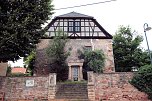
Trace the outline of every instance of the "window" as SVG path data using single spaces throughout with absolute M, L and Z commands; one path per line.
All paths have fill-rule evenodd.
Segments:
M 69 21 L 68 24 L 68 32 L 73 32 L 74 30 L 73 29 L 74 23 L 71 21 Z
M 80 21 L 69 21 L 68 24 L 68 32 L 76 33 L 80 33 L 81 31 L 81 26 Z

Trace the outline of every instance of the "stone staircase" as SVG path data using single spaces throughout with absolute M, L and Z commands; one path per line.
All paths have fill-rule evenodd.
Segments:
M 59 83 L 61 84 L 57 84 L 56 94 L 56 98 L 54 98 L 60 100 L 61 99 L 65 99 L 67 101 L 90 101 L 88 99 L 88 95 L 87 84 L 85 83 L 73 84 L 69 84 Z

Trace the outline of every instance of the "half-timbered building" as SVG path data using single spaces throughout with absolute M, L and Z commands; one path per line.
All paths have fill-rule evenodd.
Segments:
M 43 39 L 41 39 L 41 41 L 37 46 L 36 66 L 35 75 L 44 75 L 49 73 L 48 66 L 49 62 L 46 53 L 45 49 L 46 49 L 51 39 L 58 34 L 58 31 L 63 31 L 67 36 L 69 40 L 66 45 L 65 50 L 71 49 L 70 55 L 67 60 L 68 66 L 69 66 L 69 70 L 68 79 L 72 80 L 76 80 L 75 79 L 79 81 L 83 79 L 83 73 L 82 75 L 83 68 L 82 68 L 84 60 L 78 58 L 78 50 L 86 49 L 93 50 L 102 50 L 104 53 L 106 57 L 105 67 L 104 67 L 103 71 L 106 73 L 112 72 L 116 71 L 114 69 L 113 53 L 112 42 L 112 35 L 109 34 L 97 21 L 94 17 L 78 13 L 74 12 L 70 12 L 70 13 L 65 14 L 58 16 L 57 16 L 49 23 L 45 29 L 48 31 L 45 34 L 48 36 Z

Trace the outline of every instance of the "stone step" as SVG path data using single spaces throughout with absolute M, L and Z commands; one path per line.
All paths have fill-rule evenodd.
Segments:
M 72 97 L 70 96 L 75 97 L 88 97 L 88 95 L 86 94 L 81 95 L 79 94 L 56 94 L 57 98 L 59 95 L 59 97 L 61 96 L 65 96 L 69 97 L 67 96 Z
M 58 97 L 63 96 L 76 97 L 88 97 L 88 95 L 86 94 L 72 94 L 66 93 L 68 94 L 63 94 L 59 93 L 61 94 L 56 94 L 57 97 L 60 96 Z
M 58 88 L 63 89 L 77 89 L 78 88 L 83 89 L 88 87 L 83 86 L 85 87 L 73 86 L 69 87 L 67 86 L 65 87 L 57 86 Z
M 48 100 L 51 101 L 90 101 L 87 99 L 56 99 L 54 100 Z
M 89 101 L 88 98 L 84 99 L 85 98 L 81 99 L 83 98 L 79 99 L 75 98 L 77 99 L 71 98 L 56 98 L 57 100 L 64 99 L 71 101 Z
M 81 93 L 85 92 L 83 93 L 88 92 L 86 88 L 86 90 L 82 90 L 78 88 L 80 90 L 74 90 L 70 89 L 58 90 L 60 89 L 56 90 L 57 93 L 60 92 L 74 93 L 74 92 L 77 93 L 81 92 L 79 93 L 83 92 Z
M 76 88 L 78 89 L 56 89 L 56 91 L 66 91 L 77 92 L 84 91 L 84 92 L 88 90 L 86 89 Z
M 89 91 L 81 92 L 73 92 L 69 91 L 61 92 L 57 91 L 59 92 L 56 92 L 56 94 L 79 94 L 77 95 L 87 94 L 88 92 Z
M 69 99 L 88 99 L 88 97 L 86 96 L 81 97 L 83 96 L 57 96 L 54 98 L 59 99 L 66 99 L 64 98 Z
M 63 89 L 65 90 L 60 89 L 62 90 L 58 89 L 55 91 L 57 92 L 88 92 L 88 90 L 86 89 L 83 90 L 83 89 L 76 88 L 80 90 L 68 89 Z
M 57 84 L 56 95 L 56 99 L 68 99 L 70 101 L 88 101 L 88 95 L 87 84 L 85 83 L 81 83 L 83 84 Z
M 76 88 L 76 86 L 83 87 L 87 87 L 87 84 L 86 83 L 78 84 L 69 84 L 60 83 L 56 84 L 59 86 L 66 87 L 66 86 L 71 87 L 75 86 Z

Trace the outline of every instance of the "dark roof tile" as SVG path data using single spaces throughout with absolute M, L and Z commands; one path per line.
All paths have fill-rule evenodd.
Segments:
M 68 18 L 73 17 L 71 18 L 75 17 L 80 18 L 78 17 L 88 18 L 92 18 L 94 17 L 90 16 L 79 13 L 72 11 L 74 12 L 72 12 L 65 14 L 57 16 L 55 17 L 67 17 L 65 18 L 70 17 Z

